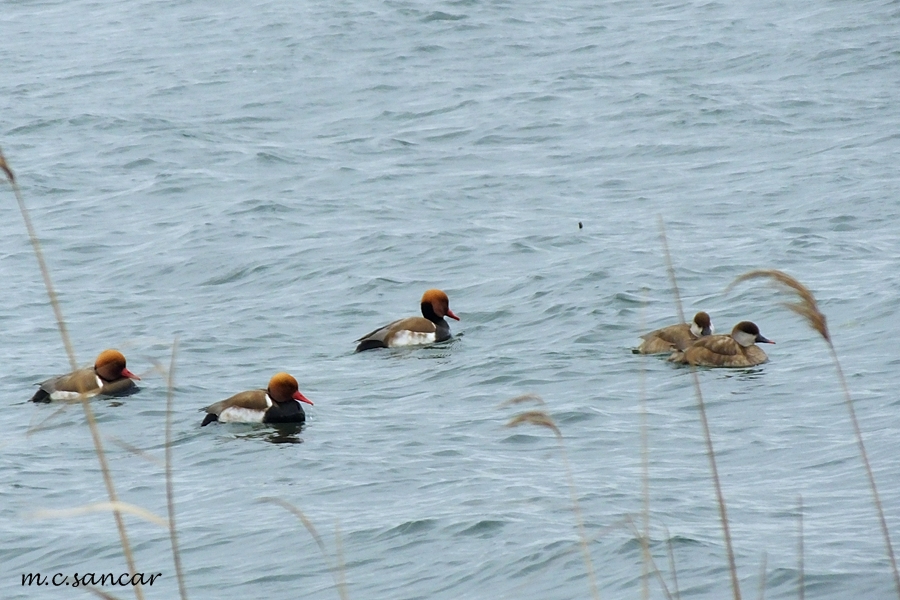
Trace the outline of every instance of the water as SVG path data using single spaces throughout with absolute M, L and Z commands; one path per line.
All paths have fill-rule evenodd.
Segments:
M 895 541 L 900 533 L 900 466 L 896 465 L 898 265 L 898 3 L 641 3 L 413 2 L 210 5 L 186 1 L 139 3 L 9 2 L 0 13 L 0 141 L 35 220 L 81 363 L 110 346 L 121 348 L 144 379 L 141 393 L 121 401 L 93 401 L 121 499 L 164 516 L 163 437 L 166 388 L 152 361 L 167 364 L 177 338 L 174 445 L 177 522 L 190 598 L 338 597 L 330 565 L 341 562 L 349 598 L 589 598 L 562 452 L 549 429 L 503 427 L 522 407 L 497 407 L 520 393 L 539 393 L 562 433 L 602 598 L 637 598 L 643 566 L 638 538 L 624 522 L 642 511 L 641 397 L 647 400 L 652 551 L 671 589 L 666 548 L 672 542 L 682 598 L 722 598 L 731 594 L 722 537 L 689 371 L 629 354 L 639 334 L 677 318 L 655 221 L 664 218 L 686 311 L 708 310 L 720 332 L 752 318 L 772 340 L 769 363 L 753 370 L 700 372 L 745 596 L 754 597 L 765 555 L 767 598 L 797 597 L 798 497 L 802 494 L 806 593 L 819 598 L 894 597 L 890 568 L 837 379 L 824 344 L 763 285 L 725 286 L 752 268 L 780 268 L 796 276 L 817 294 L 846 371 Z M 22 573 L 123 572 L 125 567 L 113 519 L 105 513 L 39 520 L 34 511 L 78 507 L 108 499 L 81 409 L 29 405 L 33 383 L 69 368 L 24 226 L 7 189 L 0 227 L 4 301 L 0 306 L 1 415 L 0 594 L 5 598 L 59 598 L 64 590 L 20 587 Z M 205 404 L 262 384 L 278 369 L 293 373 L 315 405 L 302 432 L 238 425 L 198 427 Z M 353 340 L 388 320 L 417 313 L 419 296 L 430 286 L 445 289 L 460 320 L 455 341 L 435 348 L 353 354 Z M 169 539 L 161 527 L 130 516 L 126 520 L 139 571 L 164 573 L 146 592 L 149 598 L 177 597 Z M 322 534 L 327 557 L 295 517 L 265 496 L 298 506 Z M 104 588 L 124 599 L 128 588 Z

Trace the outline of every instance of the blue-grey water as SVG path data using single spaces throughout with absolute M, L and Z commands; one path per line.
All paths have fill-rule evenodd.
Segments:
M 643 569 L 639 538 L 627 521 L 642 522 L 641 401 L 647 405 L 651 551 L 673 595 L 667 547 L 672 548 L 681 598 L 720 599 L 731 595 L 723 538 L 689 370 L 629 353 L 640 333 L 678 319 L 656 222 L 664 219 L 686 313 L 707 309 L 720 333 L 749 318 L 772 340 L 769 364 L 745 371 L 700 371 L 744 596 L 757 597 L 764 566 L 765 598 L 798 598 L 799 497 L 803 503 L 803 574 L 808 598 L 896 598 L 887 554 L 839 384 L 825 343 L 764 284 L 726 285 L 751 268 L 782 268 L 812 288 L 826 315 L 849 382 L 894 541 L 900 545 L 898 318 L 900 314 L 900 4 L 893 2 L 486 2 L 99 2 L 5 1 L 0 14 L 0 143 L 34 218 L 81 364 L 106 347 L 119 347 L 143 379 L 137 396 L 93 402 L 119 497 L 160 516 L 167 514 L 163 468 L 166 382 L 153 363 L 167 365 L 177 339 L 173 421 L 176 518 L 189 598 L 340 598 L 334 579 L 345 578 L 348 599 L 569 599 L 591 597 L 566 471 L 568 460 L 601 598 L 640 598 Z M 77 508 L 108 500 L 83 410 L 27 403 L 36 382 L 70 368 L 12 190 L 0 189 L 0 360 L 0 597 L 12 598 L 96 597 L 83 590 L 21 587 L 22 573 L 122 573 L 126 568 L 113 518 L 108 512 L 42 519 L 37 511 Z M 314 405 L 302 432 L 247 425 L 199 426 L 202 407 L 241 390 L 260 387 L 279 369 L 293 373 Z M 449 292 L 456 340 L 434 348 L 354 354 L 354 339 L 389 320 L 417 313 L 420 295 L 432 286 Z M 165 599 L 178 597 L 169 537 L 160 525 L 125 516 L 139 571 L 164 573 L 145 595 Z M 564 451 L 545 427 L 504 428 L 509 418 L 531 406 L 497 406 L 522 393 L 539 394 L 563 435 Z M 291 502 L 315 525 L 326 554 L 295 516 L 265 497 Z M 105 587 L 118 598 L 133 597 L 129 588 Z

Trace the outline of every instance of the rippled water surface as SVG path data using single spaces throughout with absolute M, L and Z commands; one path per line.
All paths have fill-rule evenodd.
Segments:
M 642 523 L 642 414 L 647 416 L 651 553 L 674 594 L 667 548 L 672 548 L 681 598 L 719 599 L 732 595 L 723 539 L 690 371 L 629 353 L 640 333 L 678 318 L 656 224 L 664 219 L 686 313 L 708 310 L 720 333 L 749 318 L 778 344 L 766 347 L 771 362 L 751 370 L 700 371 L 744 596 L 755 597 L 764 567 L 767 598 L 797 598 L 799 502 L 802 495 L 804 578 L 809 598 L 896 598 L 889 562 L 835 370 L 823 341 L 761 284 L 726 285 L 751 268 L 779 268 L 799 278 L 817 294 L 845 369 L 892 533 L 900 544 L 900 464 L 896 459 L 900 374 L 896 340 L 900 299 L 900 55 L 898 2 L 415 2 L 352 3 L 47 2 L 6 2 L 0 16 L 0 141 L 39 232 L 80 362 L 89 363 L 103 347 L 119 347 L 144 380 L 137 396 L 92 401 L 119 497 L 159 515 L 167 514 L 163 468 L 166 383 L 153 364 L 168 364 L 177 339 L 173 423 L 174 488 L 187 591 L 192 598 L 340 598 L 334 581 L 345 578 L 347 598 L 572 599 L 592 596 L 568 484 L 569 467 L 601 598 L 639 598 L 643 564 L 634 522 Z M 4 295 L 0 308 L 0 447 L 0 597 L 11 598 L 95 597 L 85 590 L 21 587 L 22 573 L 123 572 L 125 565 L 113 518 L 107 512 L 43 520 L 35 511 L 79 507 L 108 499 L 82 409 L 29 404 L 33 384 L 69 367 L 23 222 L 8 186 L 0 189 L 0 256 Z M 234 424 L 199 428 L 203 406 L 242 390 L 262 386 L 279 369 L 293 373 L 314 405 L 303 431 Z M 384 322 L 417 312 L 419 297 L 430 286 L 449 292 L 455 340 L 432 348 L 354 354 L 354 339 Z M 168 535 L 159 525 L 125 516 L 139 571 L 163 573 L 146 597 L 175 598 L 178 593 Z M 503 426 L 528 405 L 500 407 L 502 401 L 526 393 L 539 394 L 562 434 L 563 450 L 549 428 Z M 278 498 L 300 508 L 320 534 L 326 552 L 289 510 L 260 498 Z M 131 597 L 130 588 L 106 587 L 116 597 Z

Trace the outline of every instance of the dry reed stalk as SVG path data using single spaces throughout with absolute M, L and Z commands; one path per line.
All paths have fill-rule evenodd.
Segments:
M 803 504 L 802 495 L 798 495 L 798 592 L 799 600 L 804 600 L 805 594 L 804 571 L 804 542 L 803 519 Z
M 690 365 L 691 374 L 707 451 L 711 471 L 711 475 L 714 485 L 723 533 L 733 592 L 734 600 L 741 600 L 741 594 L 727 514 L 727 510 L 719 476 L 708 422 L 698 374 L 695 365 Z M 658 221 L 660 236 L 666 259 L 667 270 L 675 298 L 680 321 L 685 322 L 682 304 L 669 249 L 663 220 L 659 216 Z
M 672 576 L 675 599 L 680 600 L 680 594 L 677 577 L 677 572 L 675 562 L 674 549 L 671 540 L 670 532 L 666 526 L 664 530 L 667 542 L 667 551 L 669 562 L 669 566 Z
M 729 285 L 725 292 L 732 290 L 739 283 L 753 279 L 761 278 L 773 281 L 780 290 L 795 294 L 799 298 L 797 303 L 783 302 L 785 307 L 803 317 L 809 326 L 821 335 L 828 347 L 844 394 L 844 398 L 862 461 L 864 466 L 883 536 L 887 554 L 891 564 L 896 591 L 900 599 L 900 576 L 882 504 L 868 456 L 850 392 L 841 364 L 829 332 L 825 315 L 819 310 L 816 300 L 811 291 L 794 278 L 779 270 L 755 270 L 742 275 Z
M 764 551 L 763 553 L 760 570 L 759 579 L 758 596 L 758 600 L 764 600 L 766 583 L 767 555 Z
M 646 355 L 641 355 L 640 388 L 640 430 L 642 481 L 642 523 L 643 533 L 640 538 L 642 550 L 642 600 L 649 600 L 649 566 L 652 559 L 649 546 L 650 530 L 650 502 L 649 479 L 649 443 L 646 384 Z M 644 310 L 641 314 L 641 332 L 645 329 L 643 320 Z M 644 301 L 643 308 L 647 307 Z
M 0 168 L 6 176 L 13 190 L 40 268 L 45 286 L 70 363 L 72 370 L 77 370 L 78 364 L 61 308 L 41 247 L 40 242 L 23 199 L 14 174 L 0 149 Z M 104 451 L 98 426 L 87 397 L 82 395 L 81 402 L 91 434 L 109 500 L 114 505 L 119 502 Z M 118 510 L 113 510 L 114 517 L 130 575 L 137 573 L 133 555 L 122 515 Z M 133 586 L 137 600 L 144 600 L 141 584 Z
M 566 472 L 569 489 L 577 524 L 582 552 L 589 580 L 592 596 L 596 600 L 600 598 L 588 545 L 587 537 L 582 515 L 577 497 L 572 470 L 567 455 L 562 435 L 552 418 L 545 412 L 536 410 L 522 412 L 508 421 L 505 427 L 515 427 L 525 424 L 529 424 L 550 429 L 555 435 L 561 451 Z M 530 397 L 529 400 L 533 400 L 537 397 Z M 522 396 L 518 398 L 526 398 Z
M 328 553 L 323 540 L 313 524 L 299 508 L 283 499 L 274 497 L 263 497 L 256 499 L 260 502 L 272 503 L 282 507 L 296 516 L 311 535 L 318 546 L 333 579 L 336 588 L 341 599 L 346 600 L 349 598 L 346 587 L 345 566 L 343 559 L 342 547 L 339 535 L 336 539 L 337 555 L 335 564 L 330 564 L 328 558 Z
M 167 395 L 165 437 L 165 471 L 167 504 L 169 524 L 169 530 L 174 563 L 181 600 L 187 600 L 187 592 L 184 580 L 181 558 L 178 541 L 175 517 L 175 500 L 172 473 L 172 418 L 174 398 L 174 382 L 175 362 L 178 344 L 177 337 L 173 342 L 170 364 L 166 373 Z
M 668 589 L 662 574 L 655 561 L 652 554 L 648 553 L 647 558 L 650 569 L 656 577 L 661 587 L 663 593 L 667 600 L 672 600 L 672 596 Z M 638 530 L 632 518 L 629 515 L 626 519 L 632 534 L 639 538 L 640 538 L 641 534 Z
M 165 462 L 157 458 L 151 454 L 115 436 L 107 435 L 106 440 L 158 467 L 165 468 Z
M 125 502 L 119 501 L 113 502 L 99 502 L 66 509 L 45 509 L 36 511 L 31 515 L 35 518 L 66 518 L 85 514 L 110 511 L 120 513 L 128 513 L 165 528 L 168 528 L 168 521 L 165 519 L 139 506 Z

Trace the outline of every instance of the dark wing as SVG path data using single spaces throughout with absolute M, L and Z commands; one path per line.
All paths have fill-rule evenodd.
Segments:
M 405 320 L 406 319 L 400 319 L 379 328 L 359 338 L 354 342 L 360 342 L 366 340 L 376 340 L 383 341 L 384 338 L 393 326 Z

